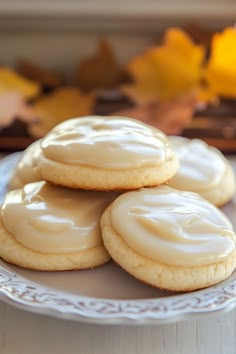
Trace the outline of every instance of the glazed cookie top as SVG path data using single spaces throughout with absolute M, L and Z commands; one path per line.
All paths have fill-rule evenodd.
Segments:
M 71 119 L 64 122 L 56 127 L 42 140 L 41 147 L 44 155 L 48 158 L 62 163 L 76 165 L 83 165 L 105 169 L 126 169 L 157 165 L 173 157 L 174 153 L 165 134 L 157 129 L 133 119 L 122 117 L 109 117 L 89 116 L 87 117 Z
M 226 170 L 229 166 L 221 152 L 215 148 L 211 147 L 201 140 L 197 139 L 190 140 L 182 137 L 173 136 L 169 138 L 175 150 L 180 162 L 180 165 L 176 175 L 169 181 L 169 185 L 176 189 L 193 191 L 199 193 L 208 191 L 218 185 L 222 180 L 225 174 Z
M 155 188 L 148 188 L 126 193 L 120 196 L 114 201 L 110 207 L 110 222 L 111 226 L 122 239 L 133 249 L 145 256 L 156 261 L 174 266 L 187 266 L 191 267 L 205 265 L 215 263 L 224 260 L 235 248 L 236 237 L 231 224 L 227 218 L 221 211 L 198 195 L 194 193 L 178 191 L 167 186 L 160 186 Z
M 30 145 L 24 152 L 13 174 L 9 183 L 9 187 L 12 189 L 15 188 L 19 188 L 23 186 L 27 183 L 35 182 L 40 180 L 40 179 L 34 171 L 34 164 L 37 159 L 37 158 L 41 152 L 40 144 L 40 140 L 38 140 Z
M 91 192 L 68 189 L 51 185 L 44 181 L 25 185 L 22 189 L 13 190 L 7 194 L 1 210 L 1 215 L 3 224 L 8 231 L 22 244 L 31 249 L 42 252 L 49 253 L 60 253 L 73 252 L 90 249 L 102 243 L 100 228 L 99 224 L 101 215 L 108 204 L 115 198 L 116 194 L 114 193 Z

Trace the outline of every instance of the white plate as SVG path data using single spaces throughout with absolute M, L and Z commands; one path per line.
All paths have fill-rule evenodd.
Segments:
M 113 263 L 91 270 L 60 272 L 37 272 L 23 269 L 9 265 L 0 260 L 0 298 L 8 303 L 29 311 L 36 312 L 62 318 L 104 324 L 108 323 L 121 324 L 157 324 L 176 321 L 189 318 L 195 318 L 200 315 L 208 315 L 212 313 L 219 313 L 231 309 L 236 306 L 236 272 L 226 281 L 210 288 L 189 293 L 175 294 L 162 291 L 146 285 L 134 279 Z M 14 154 L 0 161 L 0 199 L 3 197 L 9 177 L 20 155 Z M 236 209 L 236 202 L 234 200 L 223 209 L 231 219 L 234 224 L 236 224 L 233 217 Z

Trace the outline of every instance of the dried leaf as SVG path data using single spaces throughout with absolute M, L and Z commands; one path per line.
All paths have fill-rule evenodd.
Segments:
M 30 123 L 34 121 L 35 119 L 35 114 L 31 107 L 29 105 L 25 100 L 23 95 L 21 93 L 17 92 L 8 92 L 6 93 L 0 94 L 0 128 L 6 127 L 8 126 L 17 118 L 25 122 Z
M 34 109 L 36 114 L 38 118 L 38 123 L 31 127 L 31 133 L 33 136 L 40 137 L 44 136 L 48 131 L 61 122 L 67 119 L 91 114 L 92 112 L 95 101 L 95 96 L 91 94 L 82 94 L 77 88 L 69 87 L 57 89 L 54 93 L 43 97 L 37 101 L 34 105 Z
M 202 45 L 195 45 L 187 35 L 182 30 L 172 28 L 166 32 L 163 45 L 150 48 L 143 55 L 132 60 L 128 66 L 128 71 L 133 79 L 135 84 L 124 87 L 125 92 L 136 100 L 141 101 L 161 100 L 170 99 L 196 89 L 199 85 L 202 73 L 202 65 L 204 58 L 205 51 Z
M 190 93 L 176 98 L 169 101 L 156 102 L 151 102 L 137 105 L 135 108 L 124 110 L 114 113 L 114 115 L 121 115 L 133 118 L 138 119 L 146 123 L 154 126 L 160 129 L 167 134 L 180 134 L 184 128 L 188 126 L 191 122 L 193 117 L 197 102 L 197 95 Z
M 184 26 L 184 30 L 194 41 L 195 42 L 204 45 L 205 49 L 206 47 L 208 51 L 209 50 L 212 38 L 212 37 L 214 33 L 212 29 L 206 28 L 201 26 L 196 23 L 189 23 Z
M 205 77 L 211 91 L 216 95 L 234 98 L 236 97 L 236 28 L 227 28 L 221 33 L 215 34 L 212 39 L 211 54 L 206 68 Z
M 0 67 L 0 94 L 2 94 L 7 92 L 16 91 L 22 94 L 24 98 L 29 99 L 35 98 L 39 93 L 40 91 L 40 86 L 36 83 L 23 77 L 15 72 L 5 67 Z
M 61 85 L 62 83 L 62 79 L 61 75 L 60 75 L 55 72 L 42 67 L 37 64 L 27 60 L 20 60 L 18 63 L 17 68 L 18 66 L 18 71 L 25 77 L 29 79 L 33 80 L 37 82 L 44 87 L 49 88 L 55 88 Z
M 82 60 L 79 64 L 76 73 L 76 82 L 80 88 L 86 91 L 103 88 L 104 89 L 113 87 L 121 82 L 123 75 L 122 71 L 116 60 L 114 55 L 112 49 L 107 41 L 101 40 L 96 54 L 89 58 Z

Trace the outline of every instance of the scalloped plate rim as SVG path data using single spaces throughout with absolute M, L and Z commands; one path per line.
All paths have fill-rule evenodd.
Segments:
M 52 317 L 83 322 L 99 324 L 162 324 L 171 323 L 184 320 L 201 318 L 204 315 L 213 315 L 226 312 L 236 307 L 236 271 L 225 281 L 212 287 L 189 293 L 167 296 L 162 298 L 158 298 L 127 300 L 121 300 L 91 297 L 78 295 L 48 287 L 28 279 L 11 270 L 5 262 L 0 259 L 0 299 L 7 303 L 16 307 L 30 312 L 47 315 Z M 13 167 L 19 157 L 19 153 L 14 153 L 0 161 L 0 167 Z M 4 175 L 6 181 L 8 176 Z

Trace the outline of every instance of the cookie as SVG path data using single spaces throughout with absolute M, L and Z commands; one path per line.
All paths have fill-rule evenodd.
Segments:
M 23 187 L 25 184 L 40 181 L 40 178 L 35 172 L 34 166 L 38 156 L 40 152 L 40 140 L 38 140 L 31 144 L 23 153 L 10 179 L 8 186 L 10 190 Z
M 236 250 L 235 246 L 236 236 L 229 220 L 219 209 L 195 193 L 179 191 L 166 185 L 153 188 L 146 188 L 125 193 L 118 197 L 106 210 L 101 219 L 102 237 L 106 248 L 111 256 L 122 268 L 135 277 L 148 284 L 171 291 L 190 291 L 211 286 L 229 277 L 236 267 Z
M 173 151 L 165 134 L 159 130 L 133 119 L 122 117 L 109 117 L 90 116 L 86 117 L 71 119 L 64 122 L 56 127 L 42 140 L 41 145 L 42 152 L 38 158 L 36 172 L 45 180 L 60 185 L 75 188 L 91 190 L 119 190 L 136 189 L 141 187 L 158 185 L 165 182 L 169 179 L 176 173 L 178 166 L 178 161 Z
M 206 199 L 217 206 L 221 206 L 230 201 L 235 193 L 235 177 L 233 169 L 229 162 L 218 149 L 211 147 L 201 140 L 197 139 L 190 140 L 186 138 L 174 136 L 170 136 L 169 139 L 175 150 L 180 162 L 180 165 L 176 175 L 168 182 L 169 186 L 181 190 L 185 190 L 195 192 L 199 194 Z
M 22 189 L 13 190 L 7 194 L 1 209 L 0 242 L 0 257 L 7 262 L 26 268 L 38 270 L 54 271 L 93 268 L 103 264 L 110 260 L 110 257 L 103 245 L 100 227 L 100 218 L 104 210 L 111 201 L 116 197 L 116 193 L 110 193 L 79 191 L 66 188 L 62 188 L 51 185 L 44 181 L 25 185 Z

